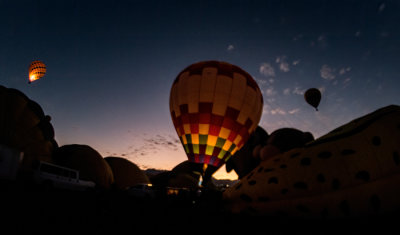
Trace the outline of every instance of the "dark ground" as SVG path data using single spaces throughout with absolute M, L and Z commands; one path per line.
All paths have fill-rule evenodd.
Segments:
M 159 196 L 154 199 L 145 199 L 134 197 L 122 191 L 103 191 L 79 192 L 54 190 L 48 191 L 4 185 L 0 193 L 2 218 L 0 225 L 9 234 L 164 234 L 301 234 L 372 234 L 399 234 L 398 230 L 400 218 L 396 213 L 375 218 L 369 218 L 326 221 L 264 217 L 256 217 L 241 215 L 234 215 L 223 209 L 220 199 L 221 192 L 211 191 L 196 199 L 187 196 Z

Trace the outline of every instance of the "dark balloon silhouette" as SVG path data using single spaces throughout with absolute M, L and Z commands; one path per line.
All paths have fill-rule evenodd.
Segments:
M 74 144 L 70 144 L 68 145 L 64 145 L 58 148 L 54 151 L 53 158 L 54 162 L 58 165 L 78 170 L 79 172 L 80 179 L 85 180 L 93 181 L 98 188 L 105 189 L 109 189 L 114 182 L 114 177 L 112 169 L 105 159 L 94 149 L 88 145 Z
M 114 180 L 113 186 L 117 189 L 123 190 L 138 185 L 147 185 L 151 183 L 147 175 L 134 163 L 127 159 L 120 157 L 113 156 L 109 156 L 104 158 L 104 159 L 108 164 L 111 168 L 113 174 Z
M 177 165 L 171 170 L 171 174 L 168 181 L 168 186 L 171 187 L 191 188 L 195 188 L 198 187 L 199 182 L 200 178 L 200 174 L 197 173 L 192 170 L 197 166 L 193 166 L 195 163 L 186 160 Z
M 269 135 L 262 127 L 258 126 L 245 144 L 240 150 L 236 152 L 234 156 L 229 159 L 226 163 L 226 171 L 229 172 L 232 170 L 234 170 L 240 179 L 246 175 L 256 167 L 260 164 L 260 159 L 258 156 L 254 156 L 253 153 L 256 151 L 255 148 L 260 148 L 266 145 Z
M 28 83 L 30 83 L 37 80 L 41 78 L 45 75 L 46 71 L 46 65 L 41 61 L 36 60 L 31 63 L 29 67 L 29 74 Z
M 318 110 L 318 106 L 320 102 L 321 98 L 321 93 L 318 89 L 314 88 L 310 88 L 305 92 L 304 97 L 307 103 L 314 107 L 316 110 L 317 112 Z
M 17 89 L 9 88 L 0 85 L 0 144 L 16 149 L 24 153 L 21 165 L 22 170 L 32 170 L 32 164 L 37 161 L 51 161 L 53 150 L 58 147 L 57 143 L 54 138 L 54 129 L 52 125 L 50 116 L 46 115 L 40 105 L 34 101 L 30 99 L 23 93 Z
M 199 172 L 203 175 L 203 184 L 207 182 L 213 173 L 244 145 L 257 126 L 262 114 L 263 100 L 261 92 L 256 82 L 247 72 L 236 66 L 225 62 L 215 61 L 204 61 L 188 66 L 178 75 L 172 86 L 170 94 L 170 110 L 173 123 L 190 162 L 197 163 Z

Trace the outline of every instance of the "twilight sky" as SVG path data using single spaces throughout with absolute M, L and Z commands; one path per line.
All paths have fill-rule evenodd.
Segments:
M 395 104 L 400 105 L 400 59 L 400 2 L 395 0 L 377 1 L 373 0 L 363 1 L 338 0 L 334 1 L 260 1 L 238 0 L 202 1 L 139 0 L 129 1 L 86 1 L 70 0 L 26 1 L 0 0 L 0 85 L 19 89 L 42 106 L 45 113 L 51 116 L 58 144 L 87 144 L 94 148 L 104 157 L 113 155 L 127 158 L 142 168 L 170 169 L 187 158 L 177 137 L 169 112 L 169 95 L 171 86 L 178 73 L 190 64 L 205 60 L 221 60 L 237 65 L 248 72 L 255 78 L 263 93 L 264 99 L 264 111 L 259 125 L 269 133 L 281 127 L 292 127 L 313 133 L 316 138 L 341 125 L 384 106 Z M 43 78 L 28 85 L 28 66 L 32 60 L 42 60 L 47 66 L 47 73 Z M 304 101 L 303 95 L 306 89 L 315 87 L 323 91 L 318 113 Z M 237 178 L 236 173 L 226 174 L 224 165 L 214 176 L 218 178 Z

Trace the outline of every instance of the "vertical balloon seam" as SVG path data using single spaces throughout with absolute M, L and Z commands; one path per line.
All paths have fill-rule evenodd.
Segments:
M 231 108 L 233 107 L 229 107 L 229 102 L 231 99 L 233 91 L 233 83 L 235 78 L 234 74 L 235 72 L 233 68 L 233 65 L 231 65 L 232 73 L 232 83 L 229 95 L 227 107 L 226 109 Z M 232 152 L 231 152 L 227 157 L 223 159 L 225 163 L 234 153 Z M 241 102 L 241 106 L 243 105 L 244 101 L 242 98 Z M 246 79 L 246 85 L 247 83 L 247 79 L 245 75 L 244 76 Z M 238 73 L 238 74 L 242 75 L 239 73 Z M 226 111 L 227 113 L 227 110 Z
M 217 88 L 218 82 L 223 74 L 224 72 L 222 67 L 221 69 L 221 65 L 219 62 L 216 67 L 217 71 L 216 76 L 216 81 L 214 85 L 214 92 L 212 101 L 214 105 L 215 102 L 216 104 L 217 96 Z M 218 160 L 221 159 L 220 164 L 224 162 L 224 160 L 223 162 L 225 156 L 221 155 L 222 158 L 219 158 L 219 152 L 217 156 L 213 156 L 214 152 L 217 151 L 215 147 L 216 147 L 216 143 L 214 146 L 210 146 L 212 147 L 212 151 L 210 155 L 210 161 L 212 157 L 214 161 L 218 159 Z M 214 106 L 213 104 L 213 107 L 211 111 L 211 117 L 212 119 L 216 117 L 213 116 L 220 116 L 217 114 L 213 113 Z M 211 124 L 210 124 L 208 133 L 207 138 L 209 138 L 211 133 L 210 132 L 211 128 Z M 219 134 L 220 133 L 216 134 L 218 133 L 214 133 L 217 140 L 218 142 Z M 225 112 L 226 114 L 227 105 L 225 108 Z M 219 133 L 221 131 L 221 129 L 219 129 Z M 228 67 L 231 69 L 231 66 Z M 220 151 L 223 149 L 221 148 L 222 149 L 218 151 Z M 214 66 L 209 66 L 212 67 Z M 228 100 L 229 102 L 229 97 Z
M 214 91 L 213 104 L 216 99 L 217 89 L 218 79 L 219 81 L 218 76 L 224 75 L 222 74 L 225 72 L 221 70 L 225 69 L 220 67 L 222 66 L 217 66 L 216 82 L 215 84 Z M 220 156 L 218 152 L 218 155 L 213 157 L 220 159 L 221 161 L 221 163 L 225 162 L 226 157 L 224 156 L 226 155 L 221 155 L 222 158 L 221 159 L 218 157 Z M 228 72 L 233 73 L 232 65 L 227 66 L 231 71 Z M 225 116 L 228 107 L 228 103 L 225 108 Z M 228 101 L 229 103 L 229 99 L 231 94 L 229 94 Z M 217 115 L 212 112 L 211 114 L 213 115 Z M 215 146 L 214 145 L 213 148 L 213 152 L 215 148 Z M 219 138 L 219 132 L 218 134 L 217 138 Z M 233 77 L 229 78 L 233 80 Z M 232 84 L 231 86 L 231 91 L 232 89 Z M 228 151 L 226 152 L 229 152 L 229 148 Z M 221 130 L 218 131 L 220 132 Z M 220 65 L 219 63 L 218 65 Z M 211 129 L 211 126 L 210 127 Z M 221 149 L 222 151 L 222 148 Z
M 240 109 L 241 111 L 245 102 L 246 94 L 248 86 L 247 83 L 248 85 L 248 79 L 247 74 L 243 73 L 243 70 L 242 72 L 240 68 L 239 71 L 240 73 L 237 74 L 243 75 L 243 76 L 246 80 L 246 86 L 243 98 L 242 98 L 238 116 L 240 115 Z M 229 155 L 231 156 L 227 156 L 225 160 L 226 161 L 234 154 L 233 152 Z M 237 147 L 238 146 L 233 147 L 236 149 Z M 237 122 L 237 118 L 236 120 L 233 120 Z M 233 141 L 232 144 L 233 145 L 234 145 Z M 233 77 L 233 72 L 232 75 Z M 234 150 L 233 148 L 232 152 L 233 150 Z M 239 130 L 238 131 L 239 133 Z

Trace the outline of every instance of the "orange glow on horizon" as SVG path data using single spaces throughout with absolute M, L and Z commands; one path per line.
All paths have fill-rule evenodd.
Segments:
M 230 172 L 229 173 L 227 172 L 226 171 L 225 165 L 224 165 L 214 173 L 213 176 L 216 179 L 223 179 L 236 180 L 238 179 L 238 175 L 236 174 L 234 170 L 233 170 Z
M 143 170 L 150 169 L 165 170 L 170 171 L 177 165 L 184 161 L 188 160 L 185 151 L 181 146 L 177 149 L 167 149 L 169 148 L 160 149 L 156 152 L 150 151 L 143 155 L 139 154 L 136 155 L 132 154 L 121 153 L 121 149 L 128 149 L 124 145 L 119 142 L 113 144 L 106 140 L 107 144 L 113 147 L 108 147 L 107 149 L 103 149 L 106 143 L 98 142 L 98 141 L 92 143 L 88 142 L 88 144 L 97 150 L 103 157 L 112 156 L 116 156 L 123 157 L 131 161 L 139 166 Z M 236 180 L 239 178 L 233 169 L 230 173 L 226 172 L 226 168 L 224 163 L 215 173 L 211 176 L 217 179 L 225 179 Z M 135 144 L 139 150 L 143 143 L 139 142 Z

